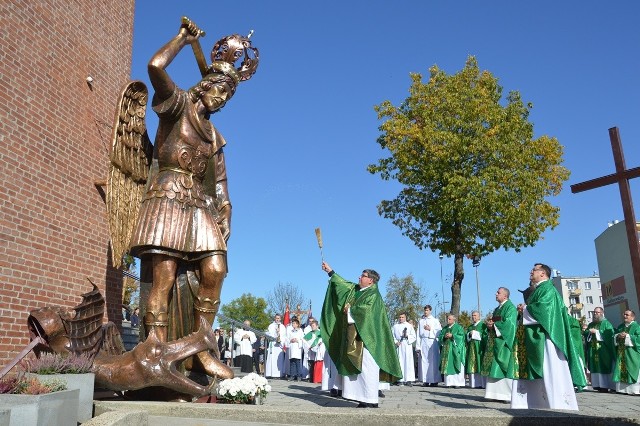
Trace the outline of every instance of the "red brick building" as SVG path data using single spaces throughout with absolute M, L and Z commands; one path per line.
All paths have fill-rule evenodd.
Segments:
M 0 4 L 0 359 L 1 368 L 29 342 L 26 321 L 30 309 L 49 305 L 74 306 L 81 302 L 80 294 L 91 290 L 90 277 L 107 299 L 107 319 L 119 324 L 121 320 L 122 274 L 111 265 L 105 203 L 94 183 L 107 178 L 109 148 L 116 101 L 122 87 L 129 79 L 131 62 L 134 0 L 105 1 L 63 0 L 3 0 Z M 93 79 L 92 85 L 86 82 L 89 76 Z

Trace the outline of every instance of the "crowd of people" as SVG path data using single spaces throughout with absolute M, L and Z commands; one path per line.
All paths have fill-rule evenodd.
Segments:
M 484 389 L 486 399 L 510 403 L 511 408 L 541 408 L 578 410 L 576 393 L 587 387 L 589 378 L 594 391 L 640 395 L 640 327 L 635 321 L 635 312 L 628 310 L 624 312 L 624 322 L 616 328 L 605 318 L 603 307 L 595 308 L 593 322 L 582 327 L 568 313 L 561 296 L 550 280 L 551 269 L 545 264 L 535 264 L 530 273 L 530 286 L 523 294 L 525 303 L 513 304 L 509 288 L 499 287 L 495 295 L 497 306 L 483 321 L 478 311 L 472 311 L 470 326 L 464 328 L 453 314 L 446 315 L 446 325 L 433 315 L 431 305 L 424 306 L 424 314 L 416 324 L 402 312 L 393 326 L 389 321 L 386 308 L 377 286 L 379 274 L 371 269 L 364 270 L 357 283 L 347 282 L 324 261 L 322 267 L 330 276 L 320 323 L 310 315 L 304 326 L 295 316 L 286 327 L 277 313 L 265 333 L 259 337 L 249 330 L 250 322 L 234 332 L 235 355 L 223 330 L 217 330 L 221 358 L 230 364 L 232 360 L 245 371 L 255 371 L 267 377 L 318 383 L 333 396 L 355 401 L 360 408 L 376 407 L 390 385 L 435 387 L 440 385 L 453 388 L 466 387 Z
M 430 305 L 424 306 L 424 314 L 416 326 L 403 312 L 392 326 L 378 288 L 379 275 L 373 270 L 364 270 L 357 283 L 351 283 L 339 276 L 325 261 L 322 267 L 330 276 L 323 309 L 319 345 L 324 346 L 322 387 L 333 395 L 358 402 L 358 407 L 376 407 L 389 384 L 480 388 L 485 390 L 485 398 L 510 403 L 511 408 L 541 408 L 578 410 L 576 393 L 587 387 L 589 378 L 594 391 L 640 395 L 640 327 L 635 321 L 635 312 L 628 310 L 624 312 L 624 322 L 616 328 L 605 318 L 602 307 L 595 309 L 593 322 L 584 328 L 569 315 L 560 294 L 552 285 L 550 267 L 537 262 L 530 272 L 530 287 L 523 292 L 524 302 L 516 305 L 510 300 L 510 290 L 505 287 L 497 288 L 496 295 L 497 305 L 491 314 L 483 320 L 477 311 L 472 312 L 472 323 L 465 329 L 459 324 L 455 315 L 448 314 L 444 325 L 434 316 Z M 269 351 L 267 377 L 286 377 L 285 353 L 277 349 Z M 269 328 L 270 336 L 280 336 L 273 349 L 287 341 L 288 331 L 279 323 L 281 317 L 277 316 Z
M 292 317 L 290 323 L 286 326 L 281 322 L 282 316 L 277 313 L 273 322 L 265 332 L 261 332 L 252 328 L 250 320 L 245 320 L 242 327 L 227 329 L 214 329 L 214 335 L 217 340 L 220 359 L 228 366 L 240 367 L 240 371 L 244 373 L 254 372 L 269 377 L 280 377 L 298 381 L 304 380 L 319 383 L 322 376 L 322 361 L 324 357 L 324 349 L 317 321 L 310 315 L 303 326 L 297 316 Z

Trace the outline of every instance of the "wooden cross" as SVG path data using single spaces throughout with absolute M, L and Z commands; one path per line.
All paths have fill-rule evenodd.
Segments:
M 626 230 L 636 291 L 636 296 L 640 298 L 640 245 L 638 239 L 638 234 L 636 228 L 636 222 L 630 189 L 629 180 L 633 178 L 640 177 L 640 167 L 636 167 L 631 169 L 626 169 L 625 161 L 621 143 L 619 131 L 617 127 L 609 128 L 609 133 L 616 169 L 616 173 L 605 176 L 580 183 L 571 186 L 572 193 L 578 193 L 618 182 L 622 203 Z

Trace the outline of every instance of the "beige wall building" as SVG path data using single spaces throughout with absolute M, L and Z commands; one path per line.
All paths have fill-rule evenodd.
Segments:
M 605 315 L 615 326 L 623 322 L 622 315 L 625 310 L 630 309 L 639 314 L 638 297 L 636 290 L 624 221 L 617 221 L 612 224 L 600 235 L 596 238 L 595 242 L 598 265 L 603 289 Z M 638 223 L 635 228 L 638 229 Z

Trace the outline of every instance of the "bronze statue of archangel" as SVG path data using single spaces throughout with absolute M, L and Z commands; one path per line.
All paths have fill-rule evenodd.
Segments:
M 211 52 L 211 64 L 207 65 L 200 47 L 199 39 L 204 33 L 189 19 L 184 17 L 179 32 L 153 55 L 148 65 L 150 81 L 155 91 L 151 105 L 159 120 L 152 156 L 144 121 L 147 94 L 146 87 L 140 82 L 132 82 L 124 89 L 114 129 L 110 172 L 107 193 L 107 207 L 109 211 L 114 264 L 118 265 L 123 254 L 127 251 L 152 267 L 152 285 L 143 314 L 143 323 L 147 333 L 162 343 L 179 339 L 198 329 L 204 320 L 211 326 L 219 307 L 223 281 L 227 273 L 227 243 L 230 233 L 231 212 L 223 147 L 227 143 L 209 120 L 210 115 L 220 110 L 233 96 L 240 82 L 250 79 L 257 69 L 259 57 L 258 50 L 251 45 L 250 36 L 230 35 L 216 42 Z M 193 48 L 203 78 L 188 90 L 178 88 L 166 69 L 181 51 L 190 44 Z M 230 368 L 220 362 L 217 347 L 199 351 L 185 362 L 186 367 L 219 378 L 234 377 Z

